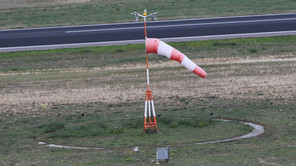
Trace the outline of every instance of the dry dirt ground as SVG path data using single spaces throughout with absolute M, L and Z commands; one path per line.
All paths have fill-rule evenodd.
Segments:
M 181 67 L 179 63 L 169 61 L 153 63 L 150 64 L 150 81 L 156 105 L 163 102 L 169 102 L 169 98 L 175 96 L 186 98 L 201 98 L 211 100 L 220 100 L 231 99 L 239 101 L 256 101 L 260 100 L 276 102 L 283 104 L 286 102 L 295 102 L 296 98 L 296 60 L 295 55 L 288 55 L 268 56 L 258 59 L 231 59 L 219 58 L 196 60 L 208 73 L 207 77 L 203 79 Z M 134 64 L 132 65 L 112 66 L 88 69 L 82 68 L 58 69 L 42 71 L 37 71 L 0 73 L 1 82 L 0 83 L 0 109 L 2 113 L 17 114 L 33 114 L 46 113 L 41 111 L 54 105 L 67 104 L 78 104 L 92 102 L 114 103 L 131 102 L 137 101 L 144 102 L 146 83 L 146 73 L 144 64 Z

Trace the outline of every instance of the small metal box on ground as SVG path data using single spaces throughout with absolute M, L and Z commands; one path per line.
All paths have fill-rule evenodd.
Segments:
M 167 163 L 169 160 L 169 147 L 165 148 L 157 148 L 156 155 L 157 159 L 157 163 L 159 163 L 159 160 L 165 160 Z

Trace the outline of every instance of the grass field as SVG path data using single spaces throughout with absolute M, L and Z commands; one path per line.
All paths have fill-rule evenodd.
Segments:
M 184 53 L 208 72 L 208 76 L 204 80 L 183 68 L 179 63 L 154 55 L 150 55 L 150 80 L 157 114 L 163 114 L 158 119 L 161 134 L 144 134 L 142 126 L 146 80 L 144 45 L 111 46 L 7 53 L 0 53 L 0 165 L 154 165 L 156 147 L 171 147 L 171 160 L 161 165 L 295 165 L 296 134 L 295 130 L 296 82 L 295 35 L 286 37 L 276 37 L 203 41 L 191 42 L 169 43 Z M 264 125 L 266 132 L 259 137 L 224 143 L 201 145 L 187 145 L 189 143 L 234 137 L 250 132 L 251 128 L 238 123 L 238 119 L 252 122 Z M 50 148 L 37 143 L 41 141 L 61 145 L 93 147 L 105 147 L 105 150 L 78 150 Z M 232 122 L 222 122 L 214 120 L 216 118 L 236 119 Z M 133 146 L 140 146 L 139 155 L 133 152 Z M 214 113 L 213 118 L 208 114 Z
M 296 0 L 236 0 L 209 0 L 205 1 L 199 0 L 160 0 L 156 1 L 136 0 L 110 0 L 106 1 L 100 0 L 7 0 L 1 1 L 0 7 L 0 29 L 39 27 L 70 25 L 93 24 L 104 23 L 125 22 L 129 22 L 133 21 L 133 17 L 129 14 L 134 11 L 142 12 L 146 7 L 149 12 L 159 11 L 158 15 L 160 20 L 173 19 L 201 18 L 208 17 L 218 17 L 227 16 L 250 15 L 264 14 L 287 13 L 294 13 L 296 6 Z

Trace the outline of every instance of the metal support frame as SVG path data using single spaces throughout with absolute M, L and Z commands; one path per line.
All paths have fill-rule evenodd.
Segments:
M 149 85 L 150 84 L 149 79 L 149 67 L 148 58 L 148 54 L 145 50 L 146 54 L 146 63 L 147 81 L 147 87 L 145 99 L 145 103 L 144 122 L 144 130 L 146 133 L 149 129 L 153 131 L 158 132 L 156 117 L 154 106 L 152 92 Z M 136 12 L 132 13 L 135 17 L 135 21 L 138 21 L 140 16 L 141 17 L 144 18 L 144 25 L 145 35 L 145 39 L 147 38 L 147 34 L 146 21 L 147 17 L 152 17 L 152 20 L 156 20 L 156 14 L 159 12 L 157 12 L 147 15 L 147 11 L 145 8 L 143 15 L 140 14 Z M 151 107 L 152 109 L 153 120 L 152 122 L 151 113 Z M 148 117 L 148 121 L 147 123 L 147 119 Z

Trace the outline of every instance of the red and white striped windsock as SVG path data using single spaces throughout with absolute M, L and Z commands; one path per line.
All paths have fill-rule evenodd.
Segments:
M 204 78 L 207 74 L 203 69 L 198 66 L 193 62 L 185 55 L 176 49 L 167 44 L 160 40 L 155 38 L 146 38 L 146 49 L 147 53 L 155 53 L 159 55 L 165 56 L 170 59 L 173 60 L 179 61 L 184 67 L 198 75 Z

